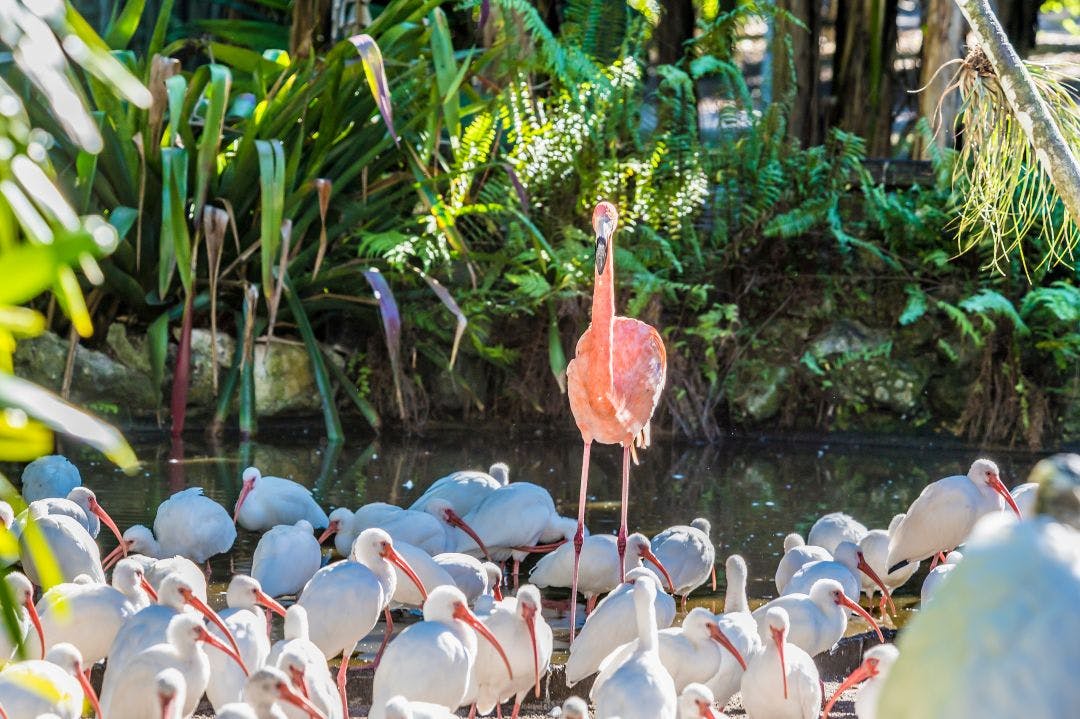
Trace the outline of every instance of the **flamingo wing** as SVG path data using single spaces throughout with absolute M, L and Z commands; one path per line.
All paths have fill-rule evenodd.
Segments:
M 632 318 L 616 317 L 614 322 L 612 351 L 614 384 L 612 401 L 616 418 L 628 434 L 639 440 L 638 446 L 648 447 L 648 424 L 657 406 L 666 381 L 667 358 L 664 343 L 657 330 L 648 324 Z

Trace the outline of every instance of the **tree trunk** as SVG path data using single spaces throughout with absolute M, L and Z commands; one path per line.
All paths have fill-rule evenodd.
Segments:
M 692 0 L 670 0 L 662 5 L 662 13 L 654 36 L 658 53 L 658 63 L 663 64 L 672 64 L 680 60 L 685 54 L 684 43 L 693 37 L 695 25 L 695 14 Z
M 919 85 L 922 89 L 919 99 L 919 114 L 930 122 L 935 131 L 934 142 L 938 147 L 952 147 L 956 139 L 956 121 L 962 99 L 960 93 L 954 89 L 944 98 L 943 93 L 960 68 L 955 64 L 938 71 L 946 63 L 964 57 L 964 48 L 967 25 L 954 0 L 926 0 Z M 913 150 L 916 158 L 924 159 L 928 157 L 927 148 L 922 138 L 917 136 Z
M 898 0 L 839 0 L 837 5 L 836 52 L 833 63 L 835 104 L 831 111 L 832 124 L 866 138 L 869 156 L 886 156 L 890 153 L 894 80 L 893 67 L 896 55 L 896 17 Z
M 777 4 L 780 9 L 788 11 L 807 26 L 807 31 L 779 17 L 776 21 L 772 49 L 772 84 L 774 101 L 791 101 L 788 128 L 790 136 L 800 141 L 805 146 L 819 144 L 823 140 L 821 108 L 819 98 L 821 61 L 819 47 L 819 37 L 822 25 L 821 0 L 779 0 Z M 791 53 L 790 59 L 786 41 L 790 37 Z
M 323 40 L 326 33 L 325 20 L 328 9 L 328 3 L 321 0 L 294 0 L 290 33 L 290 55 L 294 58 L 306 57 L 311 55 L 319 40 Z
M 987 0 L 955 0 L 973 30 L 979 45 L 992 64 L 994 72 L 1012 111 L 1034 150 L 1041 167 L 1049 176 L 1068 213 L 1074 222 L 1080 222 L 1080 164 L 1055 122 L 1046 103 L 1039 94 L 1028 71 L 1011 45 Z
M 994 5 L 1000 23 L 1013 47 L 1019 56 L 1026 57 L 1034 49 L 1036 42 L 1037 22 L 1040 2 L 1033 0 L 995 0 Z

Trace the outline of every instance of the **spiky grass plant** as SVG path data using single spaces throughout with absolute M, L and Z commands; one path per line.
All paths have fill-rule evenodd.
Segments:
M 1018 259 L 1026 276 L 1041 269 L 1059 264 L 1072 265 L 1080 234 L 1080 219 L 1069 215 L 1017 116 L 1013 113 L 991 63 L 978 46 L 964 58 L 945 92 L 960 91 L 963 101 L 957 124 L 963 143 L 953 169 L 953 185 L 962 199 L 958 224 L 958 247 L 960 254 L 981 246 L 989 249 L 988 267 L 1004 274 L 1012 257 Z M 1080 110 L 1075 92 L 1068 87 L 1069 68 L 1026 62 L 1027 69 L 1065 139 L 1074 148 L 1080 148 Z

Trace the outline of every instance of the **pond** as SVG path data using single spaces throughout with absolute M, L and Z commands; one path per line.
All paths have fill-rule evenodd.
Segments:
M 816 518 L 829 511 L 846 511 L 870 527 L 886 527 L 894 514 L 903 511 L 927 483 L 947 475 L 965 472 L 973 459 L 984 454 L 998 462 L 1007 486 L 1022 482 L 1039 455 L 998 451 L 985 453 L 973 447 L 877 437 L 859 441 L 824 438 L 733 440 L 719 446 L 682 445 L 659 437 L 631 471 L 630 528 L 650 536 L 668 526 L 702 516 L 711 520 L 720 570 L 727 554 L 742 553 L 750 568 L 748 591 L 753 605 L 777 595 L 772 579 L 786 533 L 797 531 L 805 535 Z M 382 501 L 408 506 L 435 479 L 460 468 L 485 469 L 497 460 L 509 463 L 511 481 L 529 481 L 549 488 L 561 513 L 575 516 L 582 449 L 577 436 L 483 429 L 432 432 L 422 437 L 381 437 L 329 449 L 319 443 L 320 426 L 276 431 L 251 443 L 186 438 L 181 461 L 173 459 L 174 447 L 159 435 L 133 437 L 133 445 L 144 464 L 139 475 L 128 478 L 91 451 L 75 446 L 67 452 L 122 530 L 135 523 L 152 524 L 156 505 L 184 487 L 199 486 L 231 511 L 239 491 L 243 467 L 256 465 L 266 474 L 288 477 L 311 487 L 325 509 Z M 593 448 L 587 523 L 593 533 L 617 531 L 621 455 L 616 447 Z M 214 603 L 223 607 L 222 592 L 231 572 L 248 572 L 258 535 L 241 529 L 232 556 L 213 559 Z M 718 612 L 724 587 L 722 570 L 716 596 L 699 589 L 696 601 Z M 924 570 L 897 593 L 917 596 Z M 100 536 L 104 553 L 116 545 L 107 531 Z M 363 648 L 376 647 L 378 637 L 370 637 Z M 851 632 L 867 629 L 853 620 Z

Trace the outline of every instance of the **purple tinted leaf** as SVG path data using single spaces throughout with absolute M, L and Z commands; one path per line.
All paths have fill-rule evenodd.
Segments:
M 489 17 L 490 11 L 490 0 L 483 0 L 481 4 L 478 22 L 478 29 L 482 31 Z
M 375 298 L 379 305 L 395 386 L 395 394 L 401 420 L 405 418 L 405 411 L 402 390 L 402 373 L 400 359 L 400 343 L 401 321 L 399 310 L 390 288 L 384 276 L 378 269 L 372 268 L 362 272 L 371 287 Z
M 376 101 L 380 113 L 395 143 L 400 144 L 394 128 L 392 114 L 392 102 L 380 49 L 374 39 L 365 33 L 350 38 L 362 60 L 366 77 L 373 96 Z
M 453 368 L 461 339 L 468 324 L 467 318 L 447 289 L 436 279 L 420 271 L 423 278 L 436 295 L 457 319 L 457 324 L 448 368 Z
M 507 163 L 504 166 L 518 196 L 523 212 L 528 216 L 529 208 L 529 198 L 527 190 L 520 180 L 512 166 Z

